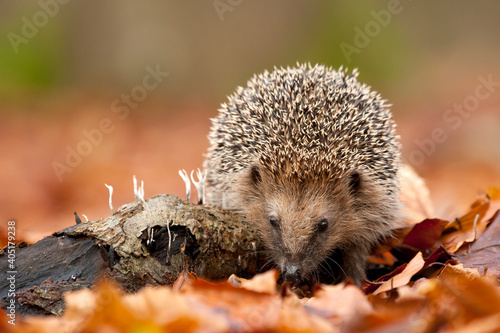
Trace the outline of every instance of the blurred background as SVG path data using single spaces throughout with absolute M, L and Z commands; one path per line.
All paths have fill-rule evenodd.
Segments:
M 359 68 L 361 81 L 366 82 L 390 101 L 403 145 L 403 158 L 427 180 L 437 217 L 452 218 L 464 212 L 477 195 L 492 186 L 500 187 L 500 3 L 493 1 L 472 2 L 468 1 L 273 1 L 216 0 L 212 1 L 92 1 L 40 0 L 38 1 L 0 1 L 0 228 L 5 230 L 9 219 L 17 220 L 17 238 L 33 242 L 54 231 L 74 224 L 73 212 L 95 219 L 109 215 L 107 184 L 114 186 L 114 208 L 133 200 L 132 175 L 144 181 L 146 198 L 163 192 L 185 196 L 184 184 L 178 174 L 179 169 L 192 170 L 202 166 L 211 117 L 216 116 L 218 106 L 239 85 L 244 85 L 251 75 L 276 66 L 292 66 L 299 62 L 321 63 L 335 67 Z

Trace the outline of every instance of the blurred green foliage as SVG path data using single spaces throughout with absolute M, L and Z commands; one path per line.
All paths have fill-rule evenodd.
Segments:
M 358 68 L 362 74 L 365 80 L 372 81 L 391 79 L 395 79 L 404 72 L 407 65 L 411 61 L 403 34 L 401 32 L 400 25 L 393 23 L 399 20 L 399 14 L 391 15 L 389 24 L 384 27 L 377 23 L 380 27 L 380 33 L 376 36 L 369 39 L 369 43 L 366 47 L 360 48 L 360 54 L 353 53 L 349 62 L 339 46 L 344 42 L 356 48 L 354 40 L 357 34 L 354 28 L 359 28 L 363 33 L 368 22 L 376 22 L 371 12 L 387 11 L 387 2 L 366 1 L 338 2 L 331 1 L 322 3 L 323 7 L 318 18 L 316 28 L 313 34 L 315 41 L 310 44 L 314 46 L 302 57 L 306 59 L 315 59 L 320 63 L 326 63 L 336 67 L 344 66 L 350 69 Z M 405 10 L 402 3 L 401 8 Z
M 41 91 L 54 87 L 58 82 L 64 69 L 63 64 L 63 58 L 64 46 L 61 38 L 63 30 L 62 22 L 56 19 L 51 19 L 47 25 L 38 29 L 38 33 L 32 38 L 24 38 L 21 31 L 23 24 L 21 20 L 22 15 L 18 15 L 0 23 L 0 44 L 0 91 L 7 93 L 12 93 L 18 91 Z M 23 41 L 18 46 L 18 53 L 15 52 L 15 48 L 12 43 L 13 34 L 15 34 Z M 30 19 L 29 13 L 26 17 Z

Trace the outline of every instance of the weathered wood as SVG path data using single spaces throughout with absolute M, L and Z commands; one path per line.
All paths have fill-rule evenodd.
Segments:
M 253 276 L 263 264 L 264 260 L 259 243 L 253 230 L 246 225 L 240 215 L 221 210 L 215 207 L 194 205 L 172 195 L 159 195 L 142 202 L 135 202 L 124 205 L 108 217 L 81 223 L 57 232 L 32 245 L 16 250 L 16 295 L 20 313 L 33 314 L 61 314 L 64 308 L 62 293 L 68 290 L 75 290 L 92 286 L 99 277 L 106 276 L 117 281 L 127 290 L 135 291 L 147 284 L 159 285 L 172 284 L 184 268 L 203 278 L 215 280 L 228 278 L 232 274 L 245 277 Z M 0 273 L 0 305 L 5 309 L 9 287 L 5 268 Z M 7 255 L 0 255 L 0 267 L 7 267 Z M 153 243 L 147 244 L 149 227 L 153 232 Z

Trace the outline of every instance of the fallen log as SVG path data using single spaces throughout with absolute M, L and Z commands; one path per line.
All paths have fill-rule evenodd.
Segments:
M 63 292 L 91 287 L 97 279 L 105 276 L 119 282 L 127 291 L 134 292 L 146 285 L 171 285 L 184 269 L 203 278 L 213 280 L 227 279 L 232 273 L 244 277 L 251 277 L 262 267 L 265 261 L 261 246 L 253 230 L 247 226 L 240 215 L 209 206 L 194 205 L 175 196 L 161 194 L 144 201 L 138 201 L 124 205 L 108 217 L 80 223 L 57 232 L 29 246 L 18 246 L 15 255 L 15 270 L 8 268 L 8 257 L 5 250 L 0 255 L 0 267 L 6 267 L 0 273 L 0 305 L 4 310 L 12 298 L 8 295 L 12 288 L 10 271 L 15 271 L 15 298 L 20 314 L 38 315 L 61 314 L 64 310 Z

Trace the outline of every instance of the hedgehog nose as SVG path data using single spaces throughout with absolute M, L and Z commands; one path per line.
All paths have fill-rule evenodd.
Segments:
M 283 279 L 288 282 L 294 283 L 298 283 L 300 281 L 301 277 L 301 271 L 298 266 L 289 264 L 286 264 L 283 273 Z

